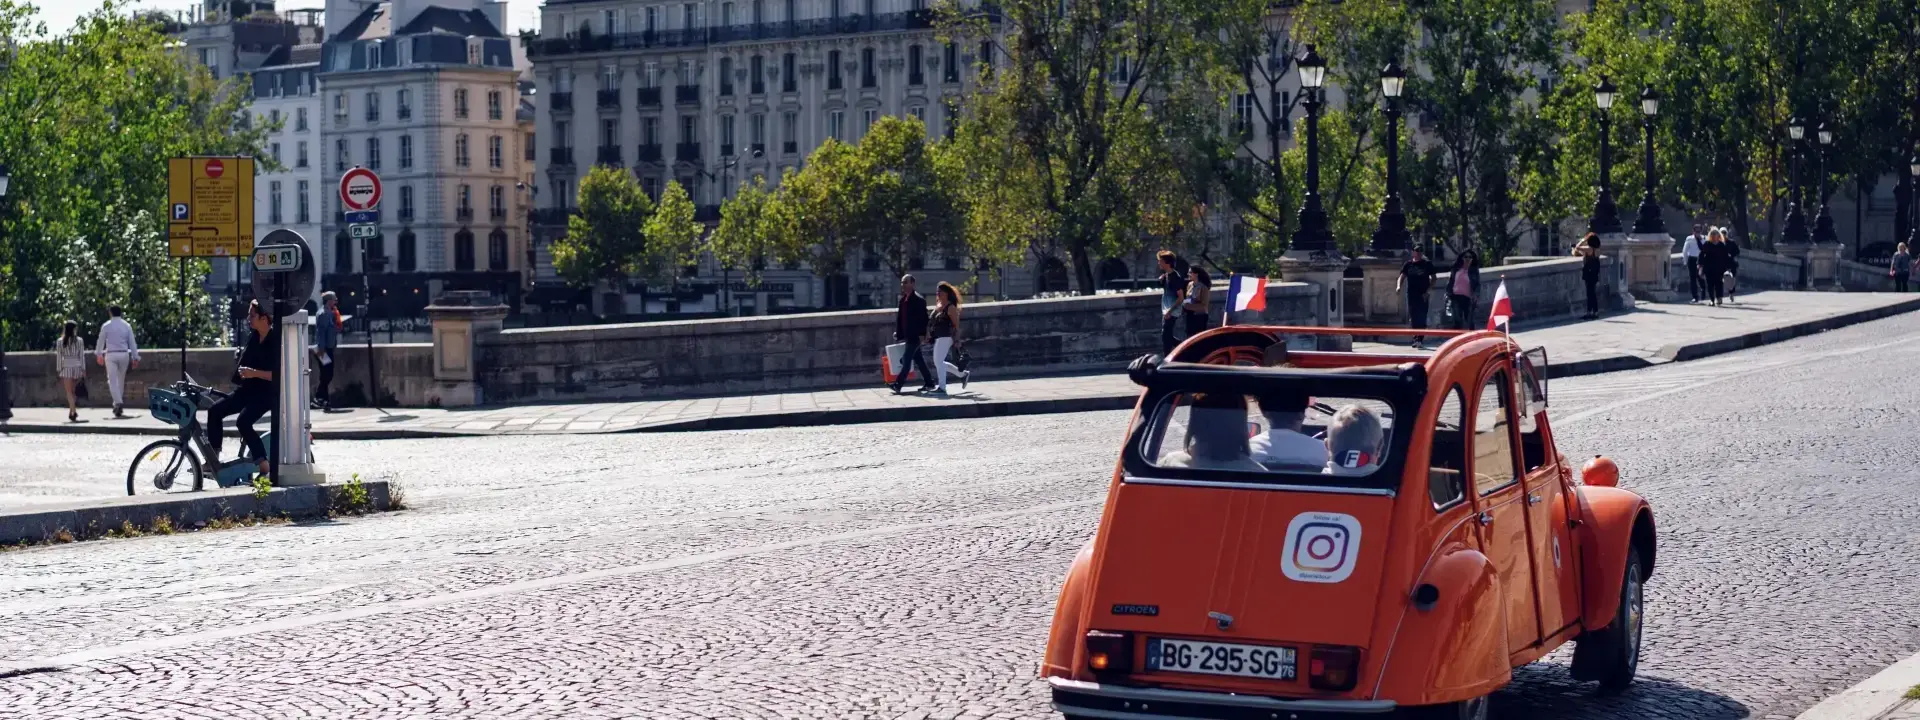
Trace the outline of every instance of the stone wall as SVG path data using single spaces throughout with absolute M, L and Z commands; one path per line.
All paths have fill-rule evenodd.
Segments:
M 1800 288 L 1804 282 L 1803 260 L 1772 254 L 1753 249 L 1743 249 L 1738 259 L 1736 291 L 1741 293 L 1763 290 L 1792 290 Z M 1685 259 L 1682 253 L 1673 253 L 1670 258 L 1674 292 L 1684 297 L 1691 295 L 1685 268 Z
M 432 346 L 428 344 L 375 345 L 374 357 L 381 363 L 375 369 L 384 407 L 429 406 L 432 381 Z M 6 357 L 13 403 L 23 407 L 65 407 L 64 393 L 57 380 L 54 354 L 46 352 L 8 353 Z M 140 367 L 129 371 L 125 396 L 127 407 L 145 412 L 148 388 L 165 386 L 180 378 L 180 349 L 142 351 Z M 342 404 L 361 405 L 367 395 L 366 346 L 341 347 L 332 388 Z M 233 348 L 189 349 L 187 371 L 198 383 L 228 390 L 234 366 Z M 91 396 L 84 407 L 109 407 L 111 403 L 105 370 L 89 357 L 87 382 Z
M 1839 285 L 1847 291 L 1861 291 L 1890 292 L 1894 290 L 1894 284 L 1888 268 L 1843 259 L 1838 262 L 1837 272 Z
M 1509 297 L 1514 307 L 1516 328 L 1578 316 L 1585 313 L 1585 287 L 1580 274 L 1583 259 L 1574 257 L 1532 260 L 1525 262 L 1483 268 L 1480 273 L 1481 285 L 1476 301 L 1471 327 L 1485 327 L 1494 297 L 1503 277 L 1508 287 Z M 1600 284 L 1600 300 L 1602 311 L 1607 312 L 1629 307 L 1624 291 L 1623 267 L 1616 256 L 1603 254 Z M 1431 299 L 1430 327 L 1446 327 L 1446 301 L 1452 277 L 1452 272 L 1442 272 L 1437 277 Z

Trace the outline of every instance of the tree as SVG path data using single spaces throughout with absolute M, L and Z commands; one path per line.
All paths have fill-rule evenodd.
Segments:
M 571 284 L 580 287 L 623 280 L 628 269 L 646 264 L 646 223 L 653 214 L 652 204 L 633 176 L 617 168 L 596 165 L 579 183 L 579 213 L 569 218 L 567 234 L 553 243 L 551 249 L 555 270 Z
M 914 260 L 929 252 L 948 254 L 962 252 L 963 222 L 952 189 L 935 170 L 933 158 L 929 152 L 925 127 L 919 120 L 884 117 L 874 124 L 857 146 L 857 170 L 850 179 L 854 182 L 842 189 L 853 211 L 850 221 L 849 240 L 880 257 L 896 275 L 905 273 Z
M 205 68 L 182 60 L 153 20 L 130 18 L 123 3 L 110 3 L 84 17 L 64 36 L 54 38 L 30 18 L 28 7 L 12 0 L 0 0 L 0 38 L 8 38 L 6 56 L 0 59 L 0 158 L 11 170 L 10 190 L 0 205 L 0 346 L 13 349 L 48 348 L 66 318 L 89 322 L 105 317 L 107 305 L 123 306 L 143 345 L 162 347 L 211 343 L 220 325 L 198 281 L 210 271 L 204 259 L 182 263 L 166 256 L 167 159 L 187 155 L 248 155 L 260 157 L 263 170 L 275 167 L 262 150 L 265 128 L 249 126 L 244 109 L 247 95 L 240 80 L 216 81 Z M 185 299 L 179 295 L 183 273 L 187 280 Z
M 757 286 L 766 255 L 769 226 L 767 215 L 772 198 L 764 177 L 756 174 L 750 182 L 745 184 L 721 205 L 719 224 L 708 238 L 706 250 L 725 271 L 744 267 L 749 286 Z
M 681 269 L 696 262 L 703 227 L 694 219 L 695 208 L 686 190 L 676 181 L 670 181 L 656 209 L 643 225 L 643 231 L 646 238 L 646 249 L 638 261 L 627 267 L 629 275 L 664 284 L 672 285 L 680 274 Z
M 857 248 L 850 233 L 856 209 L 850 203 L 851 191 L 859 182 L 860 165 L 855 147 L 830 138 L 812 152 L 801 170 L 787 169 L 762 218 L 768 243 L 774 257 L 783 263 L 804 263 L 823 276 L 843 273 L 848 259 Z

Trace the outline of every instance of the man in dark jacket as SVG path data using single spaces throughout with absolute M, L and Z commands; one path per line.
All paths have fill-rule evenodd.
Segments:
M 922 378 L 921 391 L 931 390 L 935 387 L 925 361 L 920 359 L 920 348 L 925 343 L 928 326 L 928 311 L 924 299 L 915 292 L 915 279 L 911 274 L 901 277 L 901 294 L 898 304 L 894 340 L 905 344 L 901 366 L 890 388 L 896 393 L 901 392 L 904 380 L 918 362 Z

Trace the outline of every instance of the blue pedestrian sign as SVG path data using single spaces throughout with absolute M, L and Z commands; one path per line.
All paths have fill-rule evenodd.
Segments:
M 171 220 L 175 222 L 184 222 L 189 221 L 190 217 L 189 206 L 187 203 L 172 203 L 171 210 L 172 215 Z
M 343 213 L 347 224 L 372 224 L 378 222 L 378 210 L 369 210 L 367 211 L 351 211 Z

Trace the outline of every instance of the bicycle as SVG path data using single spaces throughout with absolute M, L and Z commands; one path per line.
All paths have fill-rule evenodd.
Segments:
M 164 388 L 150 388 L 149 393 L 149 410 L 154 418 L 180 426 L 177 438 L 153 442 L 140 450 L 128 470 L 127 489 L 130 496 L 139 494 L 141 488 L 149 486 L 158 492 L 201 491 L 208 474 L 204 457 L 218 461 L 199 418 L 200 411 L 207 410 L 230 393 L 199 385 L 189 376 Z M 218 487 L 229 488 L 252 482 L 260 461 L 244 445 L 240 457 L 218 465 L 211 474 Z M 267 453 L 273 452 L 273 434 L 270 430 L 261 435 Z M 313 462 L 310 448 L 307 461 Z

